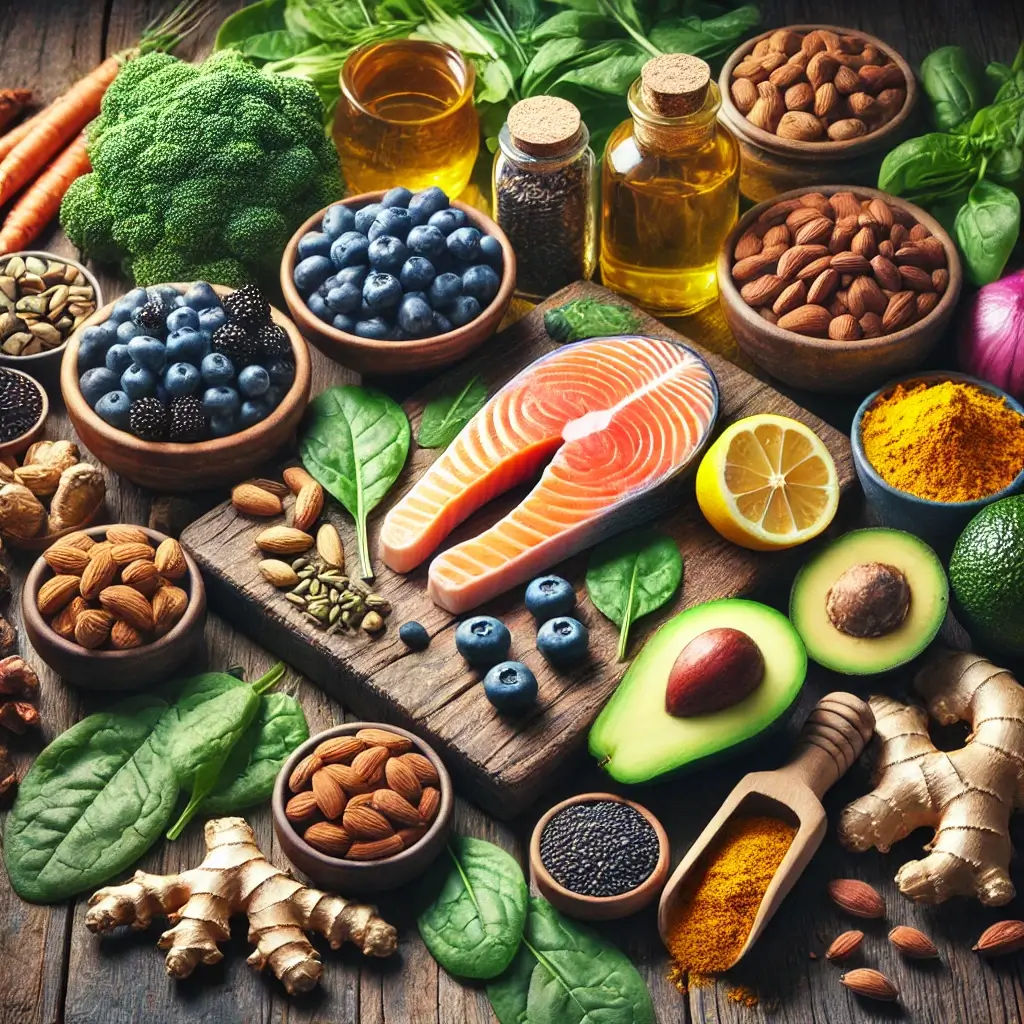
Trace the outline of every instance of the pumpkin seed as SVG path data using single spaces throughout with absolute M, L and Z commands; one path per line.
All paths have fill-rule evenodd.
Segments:
M 306 608 L 306 599 L 299 595 L 294 593 L 287 593 L 283 596 L 290 602 L 300 608 Z

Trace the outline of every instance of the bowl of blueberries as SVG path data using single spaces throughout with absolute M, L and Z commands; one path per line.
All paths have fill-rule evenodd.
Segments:
M 281 264 L 281 287 L 290 312 L 305 336 L 325 354 L 346 366 L 366 375 L 389 376 L 442 367 L 462 358 L 495 332 L 514 294 L 516 257 L 506 236 L 492 220 L 463 202 L 451 201 L 438 186 L 415 192 L 398 187 L 352 197 L 329 207 L 307 220 L 290 240 Z
M 295 324 L 271 306 L 256 286 L 248 285 L 236 290 L 203 282 L 141 286 L 95 312 L 69 340 L 61 366 L 61 390 L 71 420 L 83 443 L 103 463 L 134 482 L 160 491 L 184 491 L 223 486 L 246 476 L 288 444 L 305 410 L 311 383 L 309 351 Z

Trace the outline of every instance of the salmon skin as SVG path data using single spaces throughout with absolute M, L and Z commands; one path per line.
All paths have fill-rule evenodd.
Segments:
M 484 532 L 444 551 L 429 565 L 428 594 L 434 603 L 454 614 L 465 612 L 543 573 L 567 557 L 664 510 L 673 498 L 671 484 L 695 460 L 710 436 L 718 412 L 718 388 L 708 363 L 686 345 L 645 337 L 625 336 L 590 339 L 559 348 L 527 366 L 488 401 L 419 481 L 387 514 L 380 533 L 379 554 L 385 565 L 404 574 L 424 562 L 459 523 L 496 496 L 533 478 L 546 463 L 537 485 L 514 510 Z

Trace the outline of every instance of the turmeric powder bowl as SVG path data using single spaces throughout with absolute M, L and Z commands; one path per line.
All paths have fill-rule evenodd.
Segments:
M 951 371 L 934 371 L 891 382 L 869 395 L 856 411 L 851 430 L 851 443 L 857 475 L 875 519 L 883 525 L 910 532 L 947 552 L 970 519 L 986 505 L 1024 490 L 1024 407 L 1005 391 L 973 377 Z

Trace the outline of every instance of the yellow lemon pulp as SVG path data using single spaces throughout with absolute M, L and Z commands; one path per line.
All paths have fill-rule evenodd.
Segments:
M 739 421 L 726 429 L 703 458 L 696 477 L 696 494 L 700 508 L 711 525 L 726 539 L 757 551 L 793 547 L 818 535 L 830 524 L 837 510 L 840 491 L 834 461 L 821 440 L 809 427 L 793 419 L 762 413 Z

